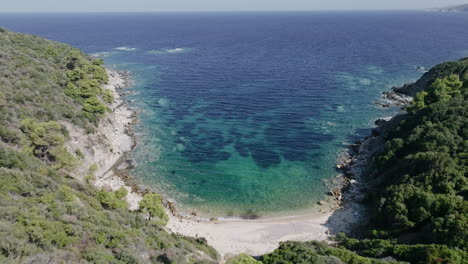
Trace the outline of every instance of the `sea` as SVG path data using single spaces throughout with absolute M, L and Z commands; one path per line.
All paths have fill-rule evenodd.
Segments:
M 103 58 L 108 67 L 131 72 L 135 84 L 127 90 L 133 93 L 124 99 L 138 112 L 138 122 L 134 128 L 138 144 L 131 157 L 135 162 L 134 177 L 144 187 L 163 194 L 175 202 L 182 212 L 193 212 L 208 217 L 241 217 L 247 215 L 270 217 L 315 210 L 318 201 L 327 199 L 327 193 L 339 173 L 335 168 L 336 162 L 350 144 L 370 134 L 376 118 L 393 116 L 402 110 L 398 107 L 383 108 L 375 102 L 383 102 L 381 94 L 393 86 L 416 80 L 428 69 L 440 62 L 468 57 L 468 13 L 441 13 L 418 11 L 329 11 L 325 12 L 288 12 L 130 13 L 0 14 L 0 26 L 15 31 L 27 33 L 70 44 L 94 56 Z

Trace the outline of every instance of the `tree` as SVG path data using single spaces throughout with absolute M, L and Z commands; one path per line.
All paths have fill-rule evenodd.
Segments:
M 89 113 L 92 114 L 97 117 L 101 116 L 106 112 L 107 108 L 99 99 L 95 97 L 91 97 L 91 98 L 86 99 L 84 103 L 83 108 L 84 111 Z
M 23 148 L 26 152 L 34 155 L 42 160 L 47 162 L 55 168 L 61 168 L 67 166 L 71 166 L 76 164 L 76 158 L 70 153 L 64 145 L 65 140 L 64 129 L 59 123 L 54 121 L 44 122 L 38 122 L 28 117 L 21 122 L 21 129 L 25 136 L 22 143 Z
M 97 195 L 97 197 L 103 207 L 107 209 L 112 209 L 127 208 L 128 204 L 123 200 L 127 194 L 128 192 L 126 188 L 122 187 L 117 190 L 118 191 L 112 192 L 108 192 L 104 190 L 99 191 Z
M 226 264 L 262 264 L 262 262 L 256 260 L 250 256 L 246 254 L 240 254 L 240 255 L 233 257 L 227 260 Z
M 454 96 L 461 93 L 460 89 L 463 85 L 463 83 L 460 79 L 458 75 L 451 75 L 441 79 L 436 79 L 429 89 L 429 95 L 427 103 L 433 103 L 438 101 L 447 102 Z
M 162 204 L 162 198 L 163 197 L 158 194 L 153 193 L 149 194 L 146 194 L 140 202 L 139 205 L 139 211 L 143 213 L 147 213 L 148 215 L 148 220 L 151 220 L 151 218 L 156 217 L 162 220 L 167 220 L 167 216 L 165 212 L 164 208 Z
M 414 99 L 411 103 L 406 109 L 408 112 L 413 113 L 414 113 L 422 109 L 426 106 L 425 102 L 425 98 L 428 94 L 427 92 L 423 91 L 416 94 Z
M 306 244 L 304 243 L 288 241 L 289 242 L 280 242 L 280 246 L 276 250 L 269 254 L 263 256 L 262 262 L 266 264 L 303 264 L 316 263 L 318 259 L 317 252 Z
M 87 63 L 84 57 L 83 53 L 77 50 L 72 50 L 68 55 L 66 58 L 67 62 L 68 63 L 66 65 L 67 69 L 71 70 L 82 67 L 83 65 Z

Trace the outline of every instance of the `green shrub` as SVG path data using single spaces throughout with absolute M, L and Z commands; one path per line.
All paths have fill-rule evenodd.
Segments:
M 289 241 L 285 242 L 281 242 L 279 248 L 269 254 L 264 255 L 261 260 L 262 263 L 266 264 L 275 263 L 288 264 L 305 263 L 303 264 L 318 263 L 355 264 L 384 264 L 385 262 L 377 259 L 364 257 L 346 249 L 333 247 L 324 242 L 311 241 L 309 242 L 298 242 Z M 402 262 L 394 262 L 398 264 Z
M 4 126 L 0 125 L 0 138 L 3 142 L 11 144 L 15 144 L 19 143 L 20 139 L 17 133 L 9 129 Z
M 310 247 L 303 243 L 297 242 L 281 242 L 279 247 L 271 253 L 263 256 L 261 261 L 266 264 L 304 264 L 315 263 L 318 259 L 318 255 L 314 249 Z
M 61 185 L 58 190 L 61 196 L 65 202 L 74 202 L 76 198 L 73 191 L 70 187 L 65 185 Z
M 21 129 L 25 136 L 22 144 L 25 152 L 34 155 L 40 159 L 54 166 L 56 168 L 69 167 L 76 164 L 76 159 L 67 149 L 64 145 L 65 141 L 64 128 L 61 127 L 60 124 L 54 121 L 44 122 L 38 122 L 28 117 L 21 122 Z
M 114 96 L 114 95 L 111 90 L 105 89 L 107 90 L 103 90 L 103 94 L 102 95 L 105 102 L 109 104 L 113 103 L 115 99 Z
M 79 53 L 74 53 L 69 56 L 67 66 L 67 81 L 65 93 L 77 101 L 82 104 L 84 113 L 83 116 L 90 120 L 92 123 L 96 124 L 100 117 L 106 112 L 107 108 L 98 96 L 102 95 L 102 100 L 108 103 L 114 102 L 114 99 L 111 91 L 107 90 L 102 90 L 101 86 L 109 80 L 107 73 L 101 65 L 101 61 L 97 60 L 93 61 L 86 60 L 80 57 Z
M 240 255 L 233 257 L 227 260 L 226 264 L 262 264 L 262 262 L 256 260 L 250 256 L 246 254 L 240 254 Z
M 140 202 L 139 204 L 139 208 L 140 212 L 147 214 L 148 214 L 149 220 L 151 220 L 151 218 L 156 217 L 165 222 L 169 221 L 168 220 L 168 217 L 165 212 L 165 210 L 162 204 L 162 197 L 157 194 L 153 193 L 151 194 L 146 194 Z
M 98 192 L 97 197 L 103 207 L 107 209 L 119 209 L 121 208 L 126 209 L 129 205 L 122 199 L 127 195 L 127 191 L 123 186 L 116 191 L 115 192 L 102 190 Z
M 464 263 L 468 261 L 468 254 L 460 250 L 450 248 L 444 245 L 407 245 L 399 244 L 394 240 L 372 239 L 356 240 L 358 239 L 346 238 L 344 235 L 337 238 L 340 246 L 341 246 L 356 252 L 361 255 L 376 258 L 381 258 L 390 256 L 402 261 L 407 261 L 416 264 L 432 264 L 445 263 L 449 264 Z

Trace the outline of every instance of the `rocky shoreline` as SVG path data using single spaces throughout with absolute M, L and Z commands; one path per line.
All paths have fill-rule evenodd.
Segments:
M 133 164 L 129 160 L 127 156 L 136 146 L 136 140 L 133 134 L 132 128 L 137 121 L 137 113 L 129 108 L 123 100 L 123 96 L 130 94 L 131 92 L 123 90 L 133 85 L 129 72 L 106 69 L 109 77 L 109 81 L 103 88 L 112 91 L 115 101 L 109 105 L 110 113 L 106 114 L 99 122 L 96 129 L 93 133 L 87 133 L 84 129 L 77 127 L 70 123 L 64 122 L 63 125 L 67 127 L 70 135 L 70 140 L 66 143 L 69 149 L 78 150 L 84 155 L 80 165 L 73 171 L 73 175 L 80 180 L 92 182 L 97 188 L 114 191 L 122 187 L 128 189 L 127 201 L 130 210 L 134 210 L 138 209 L 138 204 L 142 197 L 142 191 L 133 181 L 129 173 L 130 167 L 128 163 Z
M 385 132 L 396 125 L 405 118 L 406 114 L 402 113 L 392 117 L 380 118 L 374 121 L 376 127 L 372 130 L 372 134 L 350 145 L 348 149 L 339 159 L 336 168 L 341 174 L 344 183 L 342 187 L 330 191 L 329 194 L 337 199 L 343 210 L 354 210 L 353 215 L 357 218 L 350 224 L 353 227 L 366 224 L 365 209 L 360 205 L 365 197 L 366 190 L 370 187 L 369 178 L 368 176 L 371 170 L 370 164 L 372 164 L 377 156 L 385 149 L 384 142 L 385 144 L 384 136 Z M 386 101 L 386 105 L 381 107 L 403 107 L 407 105 L 412 101 L 412 97 L 402 94 L 398 92 L 399 87 L 393 87 L 391 92 L 383 92 L 382 96 Z M 332 233 L 337 233 L 345 231 L 350 229 L 338 230 Z

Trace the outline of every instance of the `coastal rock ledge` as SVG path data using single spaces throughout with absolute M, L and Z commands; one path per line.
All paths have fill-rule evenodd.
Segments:
M 125 155 L 131 151 L 135 147 L 136 143 L 131 132 L 131 128 L 136 119 L 136 114 L 124 103 L 121 90 L 131 85 L 128 73 L 106 69 L 109 79 L 107 84 L 102 88 L 109 89 L 113 93 L 115 100 L 109 107 L 111 111 L 104 116 L 100 121 L 94 133 L 88 134 L 85 130 L 74 125 L 68 122 L 60 122 L 66 127 L 69 132 L 70 139 L 66 144 L 70 150 L 79 150 L 83 155 L 82 163 L 73 173 L 76 178 L 83 180 L 85 176 L 92 170 L 95 177 L 94 184 L 97 188 L 102 188 L 114 191 L 124 186 L 128 191 L 127 200 L 130 210 L 136 210 L 141 199 L 141 195 L 134 191 L 122 178 L 117 176 L 114 172 L 114 167 L 118 166 L 119 161 L 124 159 Z

